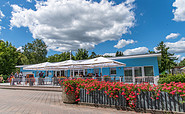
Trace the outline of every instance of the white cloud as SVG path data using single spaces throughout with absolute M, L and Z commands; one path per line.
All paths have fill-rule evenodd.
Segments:
M 178 21 L 185 21 L 185 0 L 177 0 L 173 3 L 173 7 L 177 8 L 173 10 L 174 16 L 173 20 Z
M 116 5 L 112 2 L 108 2 L 107 0 L 103 0 L 99 3 L 91 0 L 88 1 L 84 0 L 48 0 L 46 1 L 37 1 L 35 6 L 36 10 L 22 8 L 16 5 L 12 5 L 13 8 L 11 21 L 11 27 L 28 27 L 34 38 L 38 38 L 43 40 L 49 47 L 47 48 L 57 51 L 62 51 L 75 50 L 79 48 L 91 49 L 95 47 L 95 45 L 108 40 L 117 40 L 121 38 L 122 34 L 128 33 L 130 28 L 134 26 L 135 20 L 135 15 L 133 11 L 134 6 L 133 4 L 134 0 L 128 0 L 125 2 Z
M 5 16 L 1 10 L 0 11 L 0 21 L 3 21 L 1 20 L 4 16 L 5 18 Z
M 181 61 L 185 59 L 184 55 L 182 58 L 181 56 Z
M 181 60 L 181 55 L 176 55 L 176 54 L 172 57 L 176 57 L 178 59 L 176 60 Z
M 115 56 L 117 54 L 115 53 L 107 53 L 103 54 L 103 56 Z
M 175 39 L 176 38 L 181 34 L 177 33 L 172 33 L 168 35 L 167 34 L 166 39 Z
M 146 47 L 140 47 L 132 49 L 128 49 L 122 53 L 125 55 L 131 55 L 140 54 L 144 54 L 148 52 L 148 48 Z
M 184 53 L 185 51 L 185 38 L 180 38 L 182 39 L 176 42 L 171 43 L 173 42 L 165 42 L 165 44 L 168 48 L 169 46 L 169 52 L 174 53 Z
M 118 41 L 117 45 L 114 45 L 114 47 L 119 49 L 125 47 L 127 45 L 132 44 L 138 42 L 131 39 L 128 40 L 122 39 Z
M 21 46 L 17 48 L 18 51 L 23 52 L 22 46 Z
M 26 1 L 31 3 L 33 1 L 31 0 L 26 0 Z

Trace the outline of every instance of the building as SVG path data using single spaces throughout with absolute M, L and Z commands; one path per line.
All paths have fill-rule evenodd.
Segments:
M 99 68 L 80 70 L 75 70 L 74 73 L 75 74 L 79 73 L 87 75 L 88 73 L 92 73 L 94 74 L 98 73 L 100 75 L 101 71 L 103 76 L 106 75 L 110 76 L 111 77 L 123 77 L 123 80 L 126 82 L 134 82 L 142 80 L 146 80 L 144 81 L 151 80 L 157 82 L 157 81 L 159 78 L 159 74 L 158 61 L 161 56 L 161 54 L 157 53 L 156 54 L 152 54 L 134 55 L 126 56 L 107 58 L 109 59 L 124 63 L 126 64 L 126 66 L 118 67 L 111 67 Z M 69 77 L 73 72 L 72 70 L 49 70 L 47 71 L 41 71 L 43 72 L 45 76 L 49 77 L 53 77 L 54 75 L 59 77 L 61 76 L 65 76 Z M 39 70 L 24 70 L 23 68 L 27 66 L 28 65 L 24 65 L 20 66 L 16 66 L 20 68 L 20 71 L 22 71 L 24 76 L 27 74 L 34 74 L 35 77 L 38 77 L 40 72 L 42 72 Z M 71 71 L 71 73 L 69 72 Z

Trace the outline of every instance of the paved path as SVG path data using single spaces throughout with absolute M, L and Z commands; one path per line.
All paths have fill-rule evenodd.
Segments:
M 0 114 L 113 114 L 126 113 L 131 114 L 136 112 L 127 112 L 121 111 L 114 109 L 104 108 L 100 108 L 92 107 L 88 106 L 63 104 L 61 101 L 61 92 L 41 91 L 34 91 L 20 90 L 0 89 Z
M 30 86 L 32 87 L 28 86 L 10 86 L 0 85 L 0 89 L 8 89 L 21 90 L 29 90 L 42 91 L 49 91 L 62 92 L 62 88 L 60 87 L 54 87 L 40 86 Z

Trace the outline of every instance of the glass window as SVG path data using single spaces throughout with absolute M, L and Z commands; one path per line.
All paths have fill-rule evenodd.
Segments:
M 154 76 L 153 70 L 153 66 L 145 66 L 144 68 L 145 76 Z
M 116 68 L 110 68 L 110 75 L 116 75 Z
M 99 75 L 99 69 L 94 69 L 94 74 L 98 73 Z
M 57 77 L 60 77 L 60 71 L 57 71 Z
M 61 76 L 62 76 L 66 75 L 64 74 L 64 70 L 61 70 Z
M 135 75 L 135 77 L 139 77 L 142 76 L 142 68 L 140 67 L 134 67 Z
M 124 75 L 127 76 L 131 76 L 132 78 L 132 67 L 127 67 L 125 68 L 124 69 Z

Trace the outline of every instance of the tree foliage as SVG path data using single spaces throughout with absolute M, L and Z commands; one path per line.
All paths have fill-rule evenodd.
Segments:
M 169 48 L 168 46 L 167 48 L 163 41 L 161 41 L 156 48 L 156 49 L 160 54 L 161 52 L 161 59 L 159 63 L 159 71 L 162 72 L 166 70 L 169 70 L 169 72 L 171 68 L 175 65 L 177 64 L 173 61 L 178 59 L 175 58 L 177 57 L 172 57 L 175 55 L 173 54 L 168 52 Z
M 37 39 L 35 40 L 31 43 L 28 43 L 22 48 L 24 52 L 23 53 L 27 58 L 29 62 L 27 63 L 31 64 L 35 64 L 40 63 L 47 61 L 47 56 L 46 58 L 47 52 L 47 48 L 46 44 L 41 40 Z
M 67 60 L 71 59 L 70 58 L 70 52 L 62 52 L 64 53 L 52 55 L 48 57 L 48 62 L 59 62 Z M 73 61 L 75 57 L 72 55 L 71 54 Z
M 78 49 L 75 56 L 75 60 L 81 60 L 88 59 L 89 55 L 88 56 L 88 51 L 85 49 Z
M 97 56 L 95 52 L 92 52 L 89 58 L 89 59 L 96 58 L 96 56 Z
M 14 71 L 15 71 L 16 68 L 15 67 L 17 63 L 19 52 L 17 50 L 13 45 L 12 47 L 12 44 L 7 41 L 5 42 L 1 40 L 0 41 L 0 74 L 4 74 L 5 75 L 9 74 Z
M 116 52 L 116 57 L 121 56 L 125 55 L 122 53 L 124 52 L 119 51 Z

